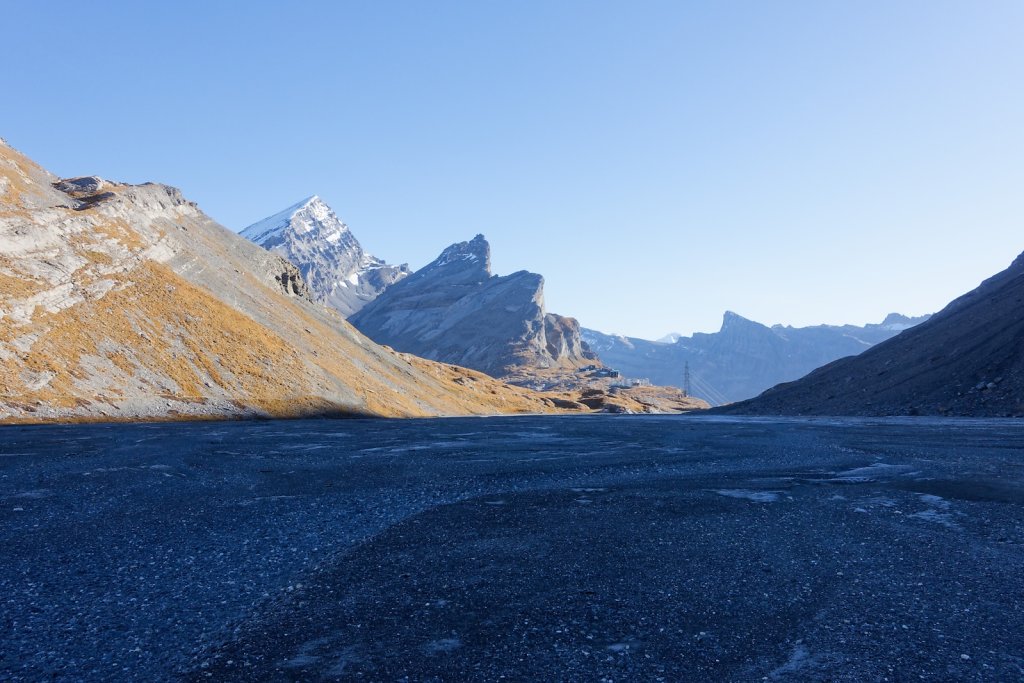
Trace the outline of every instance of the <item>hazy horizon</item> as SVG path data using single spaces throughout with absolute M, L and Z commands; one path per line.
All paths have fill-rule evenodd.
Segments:
M 513 6 L 448 3 L 372 5 L 315 3 L 285 9 L 271 3 L 251 3 L 240 9 L 188 2 L 156 7 L 117 2 L 86 6 L 62 2 L 7 7 L 9 34 L 1 49 L 10 69 L 0 136 L 55 173 L 174 184 L 218 221 L 237 231 L 314 193 L 330 204 L 368 250 L 390 262 L 422 267 L 451 243 L 486 234 L 496 273 L 530 270 L 545 275 L 547 308 L 605 332 L 655 339 L 671 332 L 717 331 L 726 309 L 767 325 L 876 324 L 888 313 L 930 314 L 1005 267 L 1023 250 L 1024 182 L 1023 5 L 1007 1 L 981 4 L 908 2 L 891 5 L 756 4 L 686 6 L 679 3 L 526 3 Z

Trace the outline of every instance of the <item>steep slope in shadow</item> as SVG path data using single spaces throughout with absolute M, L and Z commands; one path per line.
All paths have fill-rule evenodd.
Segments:
M 856 357 L 841 359 L 814 371 L 800 380 L 774 387 L 754 399 L 723 408 L 720 412 L 736 414 L 835 415 L 901 415 L 1024 416 L 1024 253 L 1005 270 L 982 283 L 979 287 L 955 300 L 925 323 L 907 330 Z

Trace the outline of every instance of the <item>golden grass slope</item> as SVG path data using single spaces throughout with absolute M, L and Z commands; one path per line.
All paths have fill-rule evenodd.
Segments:
M 0 143 L 0 421 L 147 419 L 338 414 L 397 416 L 555 412 L 555 402 L 536 393 L 506 385 L 476 372 L 398 354 L 367 340 L 333 312 L 302 298 L 288 282 L 294 267 L 211 221 L 174 189 L 156 185 L 133 186 L 102 181 L 95 195 L 59 192 L 53 185 L 58 180 L 9 146 Z

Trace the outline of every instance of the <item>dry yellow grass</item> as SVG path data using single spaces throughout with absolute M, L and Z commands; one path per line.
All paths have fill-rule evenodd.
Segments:
M 5 300 L 25 299 L 45 289 L 44 285 L 36 280 L 25 277 L 19 277 L 0 272 L 0 296 Z
M 108 266 L 113 264 L 113 259 L 106 253 L 93 249 L 85 249 L 80 253 L 88 260 L 90 264 L 101 266 Z
M 115 351 L 117 352 L 108 353 L 107 358 L 119 369 L 123 372 L 128 375 L 134 374 L 136 367 L 129 356 L 122 351 Z
M 217 410 L 291 417 L 315 414 L 368 414 L 386 416 L 555 412 L 553 401 L 528 390 L 512 387 L 476 372 L 407 356 L 377 346 L 354 331 L 338 314 L 285 295 L 261 269 L 258 273 L 240 253 L 252 247 L 240 240 L 238 245 L 204 220 L 168 211 L 168 219 L 185 221 L 188 239 L 176 244 L 181 262 L 199 272 L 210 271 L 217 290 L 224 286 L 232 303 L 162 264 L 144 260 L 132 267 L 155 238 L 112 215 L 107 201 L 79 210 L 61 206 L 62 196 L 54 195 L 45 172 L 9 148 L 0 146 L 0 176 L 6 179 L 2 211 L 11 221 L 23 221 L 27 227 L 59 230 L 66 263 L 85 262 L 69 277 L 75 288 L 60 308 L 47 312 L 37 306 L 30 322 L 16 325 L 11 318 L 0 319 L 0 340 L 7 355 L 25 347 L 14 362 L 0 363 L 0 402 L 20 411 L 4 421 L 36 421 L 37 406 L 57 410 L 61 419 L 114 419 L 99 412 L 136 399 L 144 400 L 147 418 L 204 417 L 174 412 L 215 402 Z M 0 256 L 0 290 L 6 302 L 21 302 L 56 285 L 21 275 L 17 261 Z M 54 226 L 35 226 L 35 215 L 19 203 L 25 193 L 32 193 L 56 214 Z M 131 202 L 125 187 L 114 184 L 107 189 Z M 92 289 L 99 279 L 115 282 L 113 288 Z M 226 396 L 236 408 L 224 408 Z M 43 252 L 26 258 L 49 258 Z
M 0 174 L 7 182 L 1 185 L 2 191 L 0 195 L 0 209 L 12 210 L 19 205 L 24 195 L 32 192 L 32 182 L 25 177 L 31 173 L 42 176 L 46 173 L 36 164 L 7 146 L 0 144 Z
M 104 238 L 120 243 L 123 247 L 134 250 L 139 250 L 144 249 L 147 245 L 142 241 L 137 232 L 131 229 L 127 222 L 120 218 L 115 218 L 103 217 L 103 219 L 96 223 L 94 227 L 94 232 Z
M 294 377 L 300 365 L 295 353 L 280 338 L 159 264 L 147 263 L 123 276 L 126 284 L 97 301 L 87 301 L 57 313 L 38 315 L 30 330 L 40 336 L 23 359 L 23 367 L 34 373 L 54 373 L 54 379 L 44 389 L 25 392 L 25 400 L 68 406 L 78 399 L 87 399 L 74 381 L 88 376 L 81 364 L 84 356 L 100 356 L 99 345 L 118 347 L 115 364 L 127 373 L 138 364 L 174 382 L 173 395 L 183 399 L 203 400 L 205 379 L 197 373 L 197 368 L 207 368 L 206 375 L 221 383 L 215 356 L 242 380 L 232 389 L 254 397 L 280 395 L 284 377 Z M 0 393 L 10 395 L 25 391 L 13 367 L 0 374 Z M 224 327 L 232 330 L 233 341 L 227 341 L 223 335 L 206 333 Z
M 4 302 L 28 298 L 46 289 L 47 285 L 36 278 L 30 276 L 18 268 L 14 260 L 7 256 L 0 254 L 0 296 Z

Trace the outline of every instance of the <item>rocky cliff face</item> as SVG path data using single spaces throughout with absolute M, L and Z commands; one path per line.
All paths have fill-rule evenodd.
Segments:
M 724 408 L 725 412 L 740 414 L 828 415 L 911 415 L 1024 416 L 1024 253 L 1005 270 L 953 302 L 928 320 L 854 357 L 837 360 L 796 381 L 776 386 L 754 399 Z M 903 325 L 904 320 L 886 320 L 892 325 Z
M 594 358 L 581 339 L 579 325 L 575 320 L 547 313 L 544 306 L 542 276 L 524 271 L 497 277 L 491 273 L 489 244 L 481 234 L 472 240 L 452 245 L 430 264 L 389 288 L 350 319 L 357 328 L 379 343 L 426 358 L 473 368 L 496 377 L 504 377 L 517 370 L 544 371 L 567 369 L 594 362 Z
M 241 232 L 242 236 L 279 255 L 298 266 L 315 299 L 334 308 L 347 317 L 359 310 L 389 286 L 411 273 L 407 265 L 391 265 L 365 251 L 350 230 L 320 198 L 314 195 L 276 214 L 250 226 Z
M 816 326 L 801 328 L 762 325 L 732 312 L 726 312 L 719 332 L 709 334 L 699 333 L 686 337 L 676 335 L 673 343 L 659 342 L 609 335 L 591 330 L 583 330 L 583 338 L 605 363 L 628 376 L 647 378 L 654 383 L 682 387 L 685 364 L 690 367 L 692 393 L 717 405 L 749 398 L 780 382 L 792 380 L 840 357 L 854 355 L 923 321 L 928 317 L 911 318 L 892 313 L 882 324 L 863 326 Z
M 156 184 L 128 185 L 91 177 L 59 180 L 10 147 L 0 143 L 0 421 L 162 418 L 201 416 L 359 414 L 399 416 L 552 411 L 554 403 L 525 390 L 509 387 L 479 373 L 423 360 L 381 348 L 349 326 L 336 311 L 315 303 L 294 265 L 213 222 L 174 188 Z

